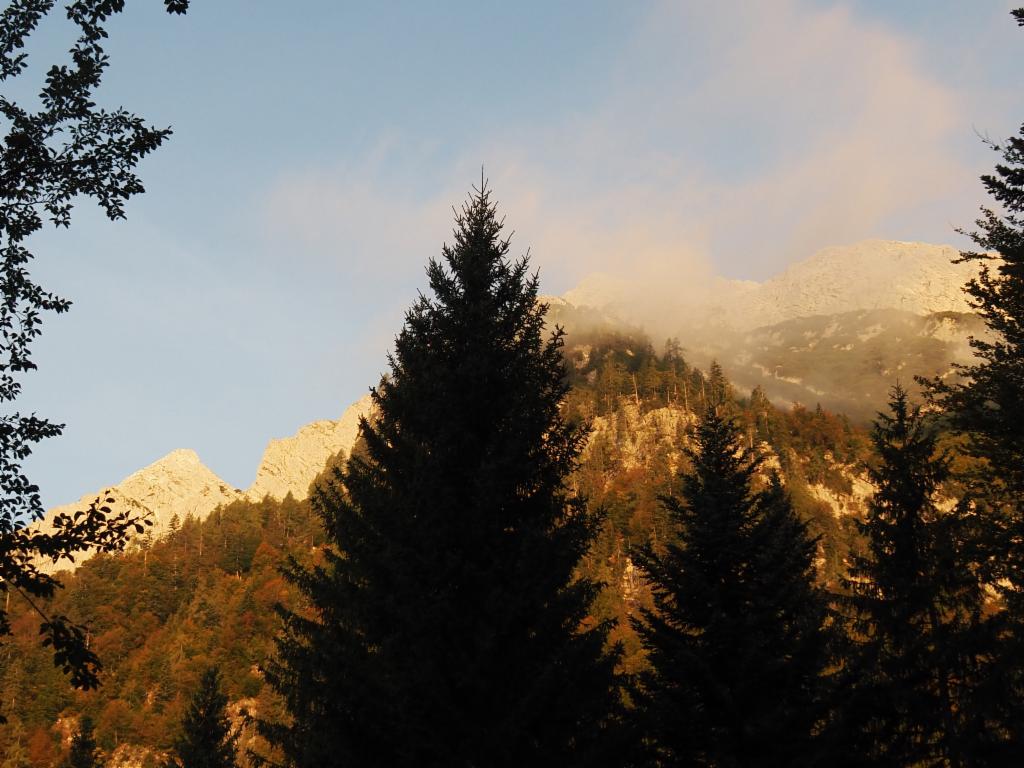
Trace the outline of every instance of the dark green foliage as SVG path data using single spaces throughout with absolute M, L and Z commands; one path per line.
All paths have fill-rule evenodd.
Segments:
M 981 177 L 987 190 L 1003 208 L 1004 215 L 985 209 L 972 238 L 982 251 L 962 253 L 960 260 L 978 262 L 979 275 L 967 284 L 965 290 L 992 335 L 990 340 L 976 338 L 970 343 L 980 361 L 972 365 L 959 367 L 962 381 L 953 384 L 933 383 L 933 389 L 956 427 L 970 436 L 969 448 L 976 456 L 986 459 L 991 464 L 990 479 L 1019 497 L 1024 488 L 1024 129 L 1023 125 L 1020 134 L 993 148 L 1000 152 L 1004 162 L 997 164 L 994 174 Z
M 776 477 L 759 493 L 753 488 L 759 463 L 749 452 L 740 452 L 741 435 L 731 420 L 709 407 L 698 426 L 690 456 L 694 469 L 682 478 L 681 496 L 664 498 L 675 530 L 663 548 L 643 547 L 635 558 L 651 583 L 655 608 L 643 610 L 634 624 L 649 655 L 651 670 L 643 675 L 638 707 L 657 765 L 790 766 L 815 763 L 818 749 L 814 742 L 815 729 L 823 719 L 823 672 L 827 663 L 826 600 L 813 581 L 816 544 L 794 512 L 787 495 Z
M 92 720 L 88 717 L 83 717 L 78 731 L 72 738 L 68 757 L 62 768 L 101 768 L 102 763 L 94 736 Z
M 222 690 L 219 672 L 213 667 L 204 672 L 198 688 L 193 694 L 181 725 L 182 733 L 174 742 L 173 750 L 175 757 L 166 764 L 166 768 L 235 768 L 235 738 L 231 733 L 231 726 L 226 714 L 227 696 Z
M 12 635 L 0 656 L 0 697 L 28 732 L 49 734 L 57 717 L 83 713 L 94 717 L 97 743 L 108 750 L 126 742 L 165 751 L 171 748 L 189 699 L 206 668 L 216 666 L 232 699 L 253 697 L 252 710 L 274 717 L 280 706 L 254 670 L 271 653 L 278 622 L 272 607 L 278 602 L 294 605 L 294 593 L 277 572 L 287 553 L 307 560 L 311 538 L 321 542 L 323 534 L 307 503 L 288 498 L 282 501 L 238 502 L 214 511 L 203 523 L 187 516 L 176 534 L 147 543 L 142 540 L 119 556 L 94 556 L 65 579 L 66 587 L 41 606 L 48 612 L 70 615 L 90 625 L 90 648 L 104 661 L 104 686 L 88 693 L 72 692 L 37 641 L 37 627 L 26 604 L 11 600 Z M 0 754 L 4 754 L 14 737 L 11 727 L 0 729 Z
M 657 355 L 648 338 L 640 331 L 605 328 L 598 330 L 584 326 L 579 331 L 574 324 L 581 322 L 575 315 L 583 311 L 576 307 L 570 312 L 563 307 L 555 314 L 560 323 L 564 319 L 570 324 L 567 328 L 573 343 L 566 353 L 571 389 L 568 402 L 569 410 L 587 418 L 615 413 L 623 397 L 629 399 L 643 412 L 659 407 L 674 406 L 690 410 L 704 407 L 706 390 L 704 375 L 686 363 L 676 340 L 668 339 L 665 354 Z
M 850 739 L 843 752 L 850 765 L 1007 765 L 1020 763 L 1022 755 L 1009 752 L 998 724 L 998 692 L 988 666 L 993 647 L 992 626 L 983 616 L 984 592 L 981 578 L 978 516 L 967 503 L 945 513 L 936 506 L 937 494 L 949 476 L 949 457 L 936 453 L 936 438 L 900 387 L 894 388 L 889 414 L 881 414 L 871 434 L 878 462 L 868 470 L 877 490 L 861 529 L 868 543 L 866 554 L 853 556 L 848 579 L 851 639 L 855 647 L 844 673 L 849 697 L 837 725 L 841 740 Z
M 561 766 L 614 764 L 605 736 L 620 693 L 613 670 L 617 654 L 604 650 L 610 623 L 587 621 L 598 585 L 573 575 L 600 523 L 563 485 L 578 456 L 585 430 L 562 419 L 560 403 L 567 391 L 559 330 L 545 339 L 544 306 L 536 303 L 538 282 L 524 258 L 513 262 L 487 189 L 476 192 L 457 217 L 453 243 L 427 268 L 433 298 L 422 297 L 408 313 L 386 376 L 374 393 L 379 420 L 361 425 L 367 451 L 318 489 L 314 498 L 332 544 L 318 568 L 289 567 L 289 577 L 311 603 L 312 615 L 285 612 L 286 632 L 266 679 L 285 697 L 293 722 L 290 728 L 265 726 L 265 733 L 297 766 Z
M 134 170 L 139 161 L 167 138 L 170 129 L 153 129 L 122 108 L 107 112 L 92 101 L 109 62 L 102 47 L 109 18 L 123 10 L 124 0 L 77 0 L 68 4 L 65 13 L 80 35 L 70 51 L 70 63 L 50 66 L 39 94 L 38 108 L 26 108 L 0 95 L 0 111 L 6 131 L 0 150 L 0 325 L 0 401 L 6 405 L 16 400 L 22 391 L 20 375 L 36 367 L 31 358 L 31 344 L 41 333 L 42 312 L 66 312 L 71 303 L 35 284 L 27 269 L 32 256 L 23 243 L 48 220 L 57 227 L 69 227 L 74 200 L 82 196 L 94 199 L 110 219 L 124 218 L 124 201 L 144 190 Z M 12 590 L 37 607 L 34 598 L 49 597 L 60 584 L 36 567 L 38 559 L 73 559 L 74 554 L 93 547 L 105 552 L 121 547 L 136 521 L 126 514 L 112 515 L 99 499 L 83 512 L 60 519 L 54 532 L 29 532 L 25 526 L 42 514 L 39 490 L 23 473 L 22 464 L 38 441 L 61 434 L 62 426 L 33 415 L 5 412 L 0 418 L 0 595 Z M 14 0 L 0 14 L 0 82 L 9 84 L 27 72 L 28 54 L 22 50 L 40 22 L 55 6 L 54 0 Z M 41 613 L 43 642 L 54 649 L 54 663 L 68 673 L 74 686 L 88 689 L 98 684 L 99 659 L 88 650 L 83 631 L 64 616 L 48 616 Z M 168 12 L 184 13 L 189 0 L 165 0 Z M 5 608 L 0 609 L 0 637 L 11 632 Z
M 965 451 L 972 460 L 963 477 L 968 492 L 985 516 L 987 538 L 991 549 L 988 560 L 994 567 L 988 579 L 999 588 L 1007 611 L 1000 617 L 1005 626 L 1000 654 L 1002 668 L 1000 675 L 1012 689 L 1005 699 L 1015 740 L 1024 745 L 1024 511 L 1024 125 L 1017 134 L 1001 144 L 988 142 L 1000 156 L 993 173 L 982 177 L 984 186 L 1001 210 L 983 209 L 975 231 L 968 233 L 980 250 L 961 254 L 961 260 L 977 263 L 980 272 L 964 289 L 988 329 L 988 337 L 971 339 L 977 362 L 957 368 L 961 379 L 952 383 L 940 380 L 927 382 L 932 401 L 940 406 L 953 429 L 965 438 Z M 1011 12 L 1019 25 L 1024 25 L 1024 8 Z

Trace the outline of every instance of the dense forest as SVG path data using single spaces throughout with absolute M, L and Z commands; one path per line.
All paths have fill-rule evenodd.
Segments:
M 200 518 L 174 519 L 166 536 L 153 537 L 132 514 L 97 503 L 43 531 L 24 524 L 42 505 L 20 464 L 37 441 L 61 429 L 33 416 L 4 417 L 1 484 L 0 768 L 117 765 L 187 768 L 365 766 L 1009 766 L 1024 761 L 1024 134 L 995 148 L 1002 159 L 982 181 L 1000 210 L 983 210 L 964 260 L 979 268 L 964 290 L 988 333 L 971 341 L 974 362 L 954 366 L 955 375 L 917 381 L 924 401 L 916 404 L 899 381 L 870 425 L 818 407 L 772 403 L 762 390 L 739 391 L 716 362 L 699 370 L 675 338 L 658 346 L 640 331 L 603 324 L 543 300 L 528 255 L 517 259 L 485 179 L 456 213 L 452 239 L 427 266 L 428 289 L 409 308 L 354 448 L 327 463 L 305 500 L 237 501 Z M 21 240 L 43 226 L 37 206 L 57 224 L 68 224 L 72 197 L 91 194 L 117 219 L 123 199 L 142 190 L 130 168 L 165 138 L 125 112 L 97 116 L 89 96 L 106 64 L 104 22 L 124 4 L 82 1 L 68 11 L 81 33 L 73 71 L 54 68 L 42 97 L 48 109 L 32 117 L 7 100 L 0 105 L 15 126 L 3 155 L 12 184 L 0 195 L 6 236 L 0 400 L 14 400 L 41 311 L 68 308 L 28 280 Z M 11 58 L 51 4 L 12 4 L 0 80 L 21 73 L 24 58 Z M 70 173 L 46 143 L 66 131 L 66 153 L 96 177 Z M 91 546 L 97 554 L 56 580 L 47 567 Z M 167 10 L 181 13 L 189 3 L 166 0 Z
M 79 566 L 47 609 L 89 625 L 91 646 L 105 663 L 104 683 L 96 692 L 71 691 L 47 650 L 37 645 L 38 620 L 29 607 L 15 599 L 10 606 L 15 637 L 0 650 L 3 683 L 0 700 L 11 721 L 2 731 L 4 754 L 23 755 L 26 765 L 56 764 L 81 716 L 92 718 L 99 747 L 110 752 L 122 744 L 152 748 L 151 760 L 171 746 L 191 693 L 208 667 L 219 668 L 238 724 L 242 714 L 279 717 L 282 705 L 265 684 L 259 668 L 270 657 L 279 623 L 274 605 L 297 606 L 297 594 L 279 572 L 288 555 L 305 563 L 316 562 L 325 543 L 323 528 L 308 500 L 237 502 L 217 510 L 202 522 L 190 517 L 175 523 L 173 533 L 162 539 L 139 538 L 124 554 L 98 555 Z M 709 397 L 722 395 L 723 409 L 740 427 L 746 445 L 776 463 L 799 513 L 819 539 L 818 575 L 822 584 L 837 588 L 849 550 L 862 546 L 855 516 L 842 515 L 809 490 L 812 486 L 846 494 L 873 455 L 866 429 L 821 408 L 775 406 L 759 393 L 737 393 L 717 367 L 707 374 L 688 364 L 677 343 L 670 340 L 659 353 L 642 332 L 603 329 L 568 336 L 564 352 L 572 387 L 563 405 L 567 418 L 592 424 L 591 436 L 569 485 L 607 515 L 599 535 L 580 566 L 580 572 L 605 584 L 594 607 L 594 619 L 615 618 L 612 640 L 624 643 L 623 669 L 633 672 L 645 669 L 645 655 L 629 617 L 652 603 L 650 592 L 633 563 L 634 549 L 666 537 L 670 525 L 662 499 L 691 467 L 685 452 Z M 252 729 L 243 729 L 243 746 L 253 745 Z M 573 317 L 559 318 L 572 328 Z
M 899 637 L 903 619 L 883 613 L 899 590 L 924 601 L 916 638 L 953 633 L 977 659 L 997 659 L 994 642 L 1008 643 L 1001 595 L 980 588 L 996 574 L 984 569 L 984 554 L 969 549 L 998 547 L 976 512 L 1001 502 L 977 488 L 989 464 L 949 418 L 922 417 L 901 391 L 871 429 L 820 407 L 774 405 L 757 389 L 748 394 L 734 387 L 716 363 L 706 372 L 693 366 L 675 339 L 656 347 L 640 330 L 597 325 L 557 304 L 537 332 L 556 333 L 554 374 L 565 382 L 557 400 L 557 421 L 581 436 L 563 482 L 570 499 L 586 505 L 595 526 L 571 571 L 574 583 L 597 585 L 579 626 L 601 631 L 607 658 L 614 662 L 623 708 L 603 730 L 641 733 L 615 754 L 614 764 L 674 764 L 696 758 L 723 765 L 713 752 L 740 749 L 728 726 L 707 723 L 680 747 L 644 718 L 634 721 L 666 683 L 658 664 L 679 630 L 656 623 L 688 592 L 658 581 L 659 573 L 691 573 L 694 564 L 658 565 L 694 549 L 697 526 L 713 518 L 692 517 L 703 508 L 746 509 L 730 536 L 738 537 L 718 555 L 797 580 L 779 589 L 821 613 L 796 636 L 823 638 L 817 666 L 808 667 L 813 691 L 795 696 L 809 719 L 794 738 L 809 765 L 842 753 L 887 764 L 1001 764 L 1017 748 L 1005 720 L 1013 710 L 1013 693 L 1003 709 L 985 710 L 979 738 L 950 746 L 934 723 L 892 744 L 887 738 L 923 712 L 929 719 L 979 693 L 969 686 L 954 703 L 910 703 L 881 723 L 872 711 L 878 696 L 904 694 L 918 684 L 883 676 L 866 658 L 884 658 L 901 670 L 909 658 L 882 630 Z M 161 765 L 182 743 L 182 731 L 213 668 L 220 673 L 210 700 L 224 702 L 221 715 L 241 765 L 273 753 L 273 728 L 296 717 L 281 689 L 281 617 L 304 626 L 325 608 L 311 608 L 308 575 L 321 579 L 338 551 L 328 504 L 346 504 L 344 497 L 325 497 L 349 464 L 338 456 L 313 484 L 312 499 L 232 503 L 201 519 L 173 520 L 167 537 L 137 536 L 124 553 L 98 554 L 64 577 L 64 588 L 36 606 L 6 593 L 12 636 L 0 648 L 0 706 L 9 720 L 0 731 L 5 766 L 56 766 L 83 743 L 120 764 Z M 95 690 L 71 690 L 50 649 L 38 642 L 39 609 L 87 627 L 86 645 L 104 664 L 102 685 Z M 931 598 L 895 574 L 890 593 L 866 589 L 884 575 L 876 570 L 900 547 L 885 543 L 903 518 L 916 520 L 906 556 L 940 564 Z M 986 756 L 987 762 L 927 762 L 956 751 Z M 724 503 L 712 489 L 722 471 L 714 461 L 732 467 Z M 792 536 L 786 541 L 745 542 L 755 532 L 771 529 Z M 835 686 L 856 694 L 847 707 L 828 697 Z M 752 738 L 744 749 L 762 756 L 773 743 Z M 371 461 L 365 438 L 352 450 L 357 462 Z M 743 614 L 746 625 L 764 594 L 756 592 Z M 956 593 L 940 576 L 960 572 Z M 773 764 L 791 764 L 794 755 L 782 751 Z M 759 686 L 756 667 L 743 684 Z M 989 667 L 970 674 L 991 681 Z M 697 669 L 713 669 L 716 662 L 705 658 Z M 523 583 L 502 577 L 514 593 Z M 935 399 L 951 395 L 938 387 Z

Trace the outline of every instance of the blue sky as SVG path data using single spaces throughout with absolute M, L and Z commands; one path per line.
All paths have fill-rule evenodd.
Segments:
M 984 199 L 977 179 L 995 160 L 976 135 L 1007 136 L 1024 120 L 1020 97 L 1024 32 L 1013 27 L 1006 2 L 752 2 L 378 3 L 199 0 L 185 17 L 167 17 L 158 1 L 135 2 L 110 28 L 111 68 L 98 101 L 125 106 L 176 133 L 140 170 L 148 192 L 130 203 L 127 222 L 108 223 L 86 202 L 68 232 L 46 232 L 34 239 L 37 278 L 76 302 L 70 315 L 48 319 L 21 407 L 67 423 L 65 436 L 41 445 L 28 466 L 48 505 L 64 503 L 119 479 L 177 447 L 193 447 L 211 468 L 235 486 L 249 485 L 267 439 L 291 434 L 308 420 L 336 417 L 377 379 L 405 309 L 424 285 L 423 266 L 449 235 L 451 212 L 485 168 L 521 252 L 529 246 L 547 293 L 562 293 L 593 272 L 646 277 L 666 291 L 694 284 L 702 274 L 762 280 L 820 248 L 874 237 L 963 244 L 952 230 L 970 224 Z M 70 44 L 67 26 L 55 18 L 40 29 L 29 50 L 42 66 Z

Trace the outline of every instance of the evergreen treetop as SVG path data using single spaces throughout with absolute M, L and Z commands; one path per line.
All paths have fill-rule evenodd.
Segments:
M 993 173 L 981 176 L 984 187 L 1002 210 L 983 208 L 976 230 L 967 233 L 980 250 L 961 253 L 960 260 L 978 264 L 979 274 L 963 288 L 989 331 L 989 337 L 970 339 L 976 362 L 956 367 L 960 377 L 951 383 L 940 379 L 924 382 L 931 400 L 939 405 L 953 427 L 967 436 L 967 451 L 980 461 L 974 481 L 973 495 L 988 502 L 1002 519 L 993 521 L 1008 527 L 1003 545 L 1009 550 L 996 555 L 1008 564 L 1003 575 L 1014 584 L 1012 598 L 1024 602 L 1024 581 L 1021 576 L 1024 559 L 1024 548 L 1015 545 L 1024 529 L 1024 420 L 1024 124 L 1016 135 L 1001 143 L 987 142 L 1000 156 Z M 1024 8 L 1011 12 L 1019 25 L 1024 26 Z
M 637 562 L 651 583 L 655 609 L 643 611 L 634 624 L 648 653 L 652 671 L 643 675 L 637 707 L 658 765 L 813 765 L 817 752 L 812 736 L 823 717 L 823 671 L 827 662 L 826 601 L 814 582 L 816 543 L 796 515 L 777 477 L 762 491 L 755 490 L 760 461 L 749 452 L 743 452 L 737 426 L 711 406 L 701 418 L 690 453 L 693 471 L 683 477 L 680 496 L 664 498 L 676 534 L 660 551 L 649 545 L 638 553 Z
M 81 719 L 78 731 L 72 738 L 68 756 L 64 764 L 65 768 L 99 768 L 103 765 L 94 735 L 92 720 L 86 716 Z
M 961 253 L 961 260 L 976 263 L 980 272 L 963 289 L 987 326 L 988 337 L 971 339 L 975 362 L 958 366 L 959 379 L 951 381 L 936 380 L 925 382 L 930 399 L 939 406 L 954 430 L 966 437 L 966 452 L 976 460 L 965 478 L 973 504 L 983 514 L 986 578 L 1001 594 L 1005 609 L 997 619 L 1002 623 L 999 678 L 1009 687 L 998 698 L 1009 709 L 1005 719 L 1016 743 L 1024 744 L 1024 614 L 1024 126 L 1004 143 L 987 142 L 1001 156 L 992 173 L 982 176 L 982 183 L 999 208 L 983 208 L 975 231 L 967 233 L 980 250 Z M 1024 27 L 1024 8 L 1010 12 L 1019 25 Z
M 166 768 L 236 768 L 236 736 L 232 734 L 226 711 L 228 699 L 222 689 L 220 673 L 213 667 L 203 672 L 198 688 L 191 697 L 188 708 L 182 720 L 182 732 L 173 745 L 174 758 L 166 764 Z
M 860 529 L 867 542 L 867 552 L 851 557 L 848 604 L 853 609 L 850 635 L 855 646 L 844 672 L 850 696 L 838 722 L 843 735 L 857 742 L 844 754 L 851 765 L 1002 765 L 1009 756 L 999 723 L 999 702 L 994 700 L 989 664 L 993 650 L 992 626 L 983 614 L 985 595 L 981 575 L 980 520 L 969 504 L 963 503 L 946 512 L 938 506 L 938 495 L 950 474 L 949 457 L 936 451 L 936 435 L 899 385 L 893 389 L 889 414 L 880 414 L 871 435 L 878 461 L 869 470 L 870 479 L 877 488 Z
M 421 296 L 409 312 L 389 361 L 390 372 L 373 392 L 378 418 L 361 424 L 366 450 L 316 490 L 314 500 L 332 544 L 320 566 L 308 570 L 293 563 L 288 575 L 312 604 L 313 617 L 285 613 L 286 633 L 267 678 L 284 696 L 295 725 L 289 729 L 264 724 L 264 731 L 296 766 L 604 765 L 610 756 L 599 749 L 618 700 L 614 653 L 604 650 L 609 624 L 587 620 L 598 585 L 574 575 L 601 521 L 564 487 L 586 433 L 563 419 L 559 406 L 567 391 L 560 329 L 546 335 L 543 305 L 537 303 L 538 277 L 529 273 L 527 257 L 512 261 L 489 190 L 482 186 L 456 216 L 454 240 L 427 269 L 432 296 Z

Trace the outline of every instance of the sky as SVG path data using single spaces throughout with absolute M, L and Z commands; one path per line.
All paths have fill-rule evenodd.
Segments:
M 956 227 L 970 227 L 985 199 L 978 179 L 997 159 L 981 138 L 1004 139 L 1021 126 L 1024 37 L 1001 0 L 646 2 L 389 2 L 196 0 L 186 17 L 168 17 L 157 0 L 135 2 L 110 25 L 110 68 L 96 100 L 103 106 L 125 106 L 157 126 L 173 126 L 172 139 L 139 167 L 147 192 L 128 203 L 126 221 L 108 222 L 88 200 L 79 203 L 70 230 L 40 232 L 31 242 L 36 280 L 75 302 L 70 314 L 47 318 L 19 407 L 66 424 L 64 435 L 41 444 L 26 465 L 48 508 L 110 485 L 176 448 L 190 447 L 230 485 L 249 486 L 266 443 L 314 420 L 336 418 L 378 380 L 406 309 L 426 286 L 424 267 L 451 235 L 452 213 L 484 172 L 505 216 L 517 255 L 529 251 L 545 294 L 562 294 L 593 272 L 642 278 L 661 291 L 691 291 L 712 275 L 761 281 L 821 248 L 875 237 L 966 245 Z M 17 85 L 13 93 L 34 93 L 40 72 L 72 43 L 71 28 L 57 16 L 43 24 L 28 45 L 36 82 Z

